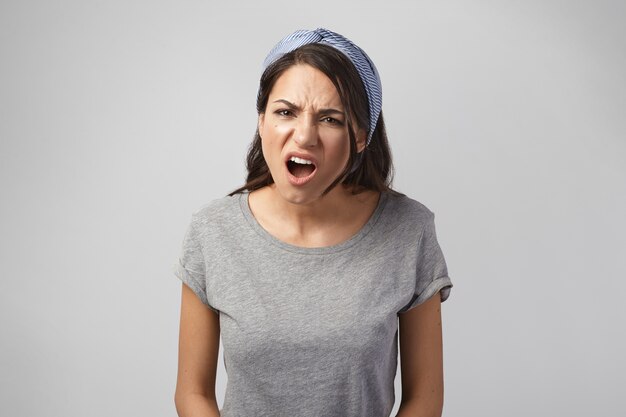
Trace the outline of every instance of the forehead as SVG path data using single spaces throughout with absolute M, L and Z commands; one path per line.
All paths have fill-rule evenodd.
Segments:
M 298 104 L 330 105 L 341 106 L 341 99 L 332 81 L 321 71 L 307 64 L 297 64 L 289 68 L 282 73 L 276 81 L 269 96 L 270 102 L 277 99 L 285 99 Z

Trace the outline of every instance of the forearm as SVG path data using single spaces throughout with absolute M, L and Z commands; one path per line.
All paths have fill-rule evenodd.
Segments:
M 209 398 L 200 394 L 187 394 L 175 398 L 175 405 L 179 417 L 220 417 L 219 409 L 215 398 Z
M 401 404 L 395 417 L 441 417 L 442 413 L 442 405 L 438 405 L 433 403 L 429 404 L 424 401 L 418 402 L 417 400 L 412 402 L 406 402 Z

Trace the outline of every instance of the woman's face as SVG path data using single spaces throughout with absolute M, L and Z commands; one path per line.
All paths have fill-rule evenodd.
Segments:
M 338 93 L 332 81 L 323 73 L 310 65 L 300 64 L 289 68 L 277 79 L 270 93 L 265 112 L 259 115 L 258 127 L 262 142 L 262 151 L 279 194 L 288 201 L 298 204 L 310 203 L 321 197 L 323 192 L 343 171 L 348 161 L 350 146 L 345 111 Z M 357 152 L 363 151 L 366 133 L 360 129 L 357 133 Z

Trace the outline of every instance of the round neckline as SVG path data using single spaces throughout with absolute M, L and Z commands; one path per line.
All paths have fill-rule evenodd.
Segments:
M 239 204 L 243 215 L 248 223 L 255 232 L 262 238 L 275 246 L 287 251 L 304 254 L 313 254 L 317 255 L 333 253 L 345 250 L 353 246 L 369 233 L 379 218 L 385 206 L 388 199 L 388 193 L 381 192 L 375 209 L 368 220 L 356 233 L 346 240 L 335 245 L 320 247 L 306 247 L 294 245 L 283 241 L 274 236 L 262 227 L 253 214 L 249 206 L 249 192 L 243 192 L 239 194 Z

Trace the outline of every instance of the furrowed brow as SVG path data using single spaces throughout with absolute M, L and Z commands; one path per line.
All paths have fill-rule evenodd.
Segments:
M 288 106 L 290 109 L 295 110 L 302 110 L 298 106 L 284 99 L 277 99 L 279 100 L 275 100 L 274 103 L 282 103 Z
M 337 114 L 338 115 L 344 116 L 344 112 L 337 109 L 329 108 L 327 109 L 321 109 L 319 113 L 323 115 Z
M 343 116 L 345 115 L 343 111 L 337 109 L 331 108 L 324 108 L 319 111 L 319 114 L 327 115 L 331 114 L 335 114 Z M 282 103 L 289 107 L 290 109 L 300 111 L 301 109 L 300 107 L 284 99 L 279 99 L 274 101 L 274 103 Z

